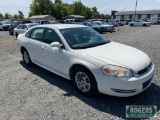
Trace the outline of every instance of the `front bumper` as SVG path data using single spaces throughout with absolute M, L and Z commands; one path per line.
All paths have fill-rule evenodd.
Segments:
M 3 26 L 3 30 L 8 30 L 9 26 Z
M 94 28 L 96 31 L 101 32 L 105 32 L 106 31 L 105 28 L 101 27 L 103 28 Z
M 141 76 L 137 76 L 139 75 L 129 78 L 122 78 L 110 76 L 104 75 L 105 74 L 94 73 L 94 75 L 97 81 L 98 89 L 100 93 L 106 94 L 114 96 L 125 97 L 132 96 L 137 94 L 140 93 L 148 88 L 152 83 L 152 82 L 154 75 L 154 65 L 152 65 L 152 68 L 148 72 Z

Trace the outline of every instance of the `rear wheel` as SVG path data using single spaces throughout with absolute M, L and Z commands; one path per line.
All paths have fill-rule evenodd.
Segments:
M 18 33 L 15 34 L 17 39 L 18 36 Z
M 130 24 L 130 26 L 135 26 L 132 24 Z
M 146 24 L 143 24 L 143 26 L 146 26 Z
M 30 58 L 30 57 L 28 52 L 25 48 L 22 52 L 23 59 L 26 65 L 31 66 L 33 64 Z
M 13 35 L 13 33 L 10 29 L 9 31 L 9 34 L 12 35 Z
M 97 83 L 93 75 L 89 70 L 84 67 L 79 67 L 75 69 L 73 75 L 72 74 L 72 79 L 74 82 L 75 86 L 79 93 L 80 93 L 86 96 L 92 96 L 96 94 L 98 92 Z

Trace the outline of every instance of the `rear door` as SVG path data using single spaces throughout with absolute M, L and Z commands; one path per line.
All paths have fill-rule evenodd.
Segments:
M 26 25 L 22 25 L 21 30 L 20 28 L 18 34 L 22 34 L 28 30 L 28 29 Z
M 43 49 L 42 45 L 43 43 L 42 41 L 43 35 L 45 28 L 43 28 L 39 27 L 41 28 L 36 28 L 31 31 L 30 35 L 27 35 L 29 36 L 25 38 L 26 46 L 26 47 L 28 51 L 32 61 L 38 64 L 43 65 L 44 58 L 41 56 L 43 56 L 42 53 Z

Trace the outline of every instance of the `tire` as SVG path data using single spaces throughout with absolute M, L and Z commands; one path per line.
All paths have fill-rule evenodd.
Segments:
M 119 22 L 119 26 L 122 26 L 121 22 L 120 24 Z
M 28 51 L 25 49 L 22 51 L 23 61 L 24 61 L 26 65 L 31 66 L 33 64 L 30 58 Z
M 13 35 L 13 31 L 12 33 L 11 30 L 9 30 L 9 34 L 12 35 Z
M 144 28 L 146 25 L 147 24 L 143 24 Z
M 18 36 L 18 33 L 15 34 L 17 39 Z
M 132 24 L 130 24 L 130 26 L 135 26 Z
M 94 76 L 93 75 L 89 70 L 84 67 L 77 67 L 74 71 L 72 75 L 72 79 L 76 88 L 79 93 L 85 96 L 92 96 L 97 94 L 98 92 L 97 83 Z

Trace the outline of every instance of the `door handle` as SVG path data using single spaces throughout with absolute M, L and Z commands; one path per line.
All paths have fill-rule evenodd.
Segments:
M 43 46 L 42 45 L 42 49 L 47 50 L 47 48 Z
M 28 44 L 30 44 L 30 42 L 28 41 L 25 42 Z

